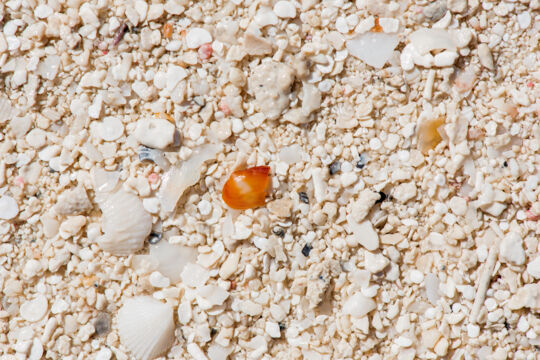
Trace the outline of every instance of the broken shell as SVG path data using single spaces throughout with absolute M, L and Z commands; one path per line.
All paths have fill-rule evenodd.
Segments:
M 153 149 L 145 146 L 140 146 L 138 150 L 139 161 L 144 161 L 148 160 L 153 162 L 160 167 L 165 170 L 169 169 L 170 164 L 164 155 L 163 151 L 157 149 Z
M 168 305 L 148 296 L 141 296 L 126 300 L 121 309 L 119 310 L 117 319 L 118 325 L 118 331 L 121 343 L 128 349 L 129 349 L 134 357 L 141 360 L 148 360 L 157 357 L 166 353 L 174 341 L 174 332 L 173 309 Z
M 495 70 L 495 67 L 492 55 L 488 45 L 482 43 L 478 45 L 478 54 L 481 65 L 492 71 Z
M 20 308 L 20 314 L 22 318 L 30 322 L 35 322 L 41 319 L 46 313 L 48 309 L 48 303 L 47 298 L 43 295 L 38 295 L 33 299 L 28 301 L 22 304 Z
M 440 118 L 422 121 L 419 126 L 417 132 L 418 140 L 418 144 L 419 148 L 422 153 L 426 154 L 433 149 L 441 142 L 442 138 L 439 133 L 438 128 L 444 124 L 444 118 L 440 117 Z
M 151 231 L 152 223 L 151 215 L 145 210 L 142 203 L 136 195 L 123 191 L 119 191 L 104 199 L 100 205 L 103 214 L 102 219 L 102 227 L 104 235 L 98 239 L 98 243 L 104 250 L 116 255 L 128 255 L 142 248 L 145 240 Z
M 3 219 L 8 220 L 13 218 L 18 215 L 19 210 L 18 205 L 15 199 L 14 200 L 11 196 L 5 195 L 0 197 L 0 219 Z
M 357 36 L 346 42 L 347 49 L 349 53 L 365 62 L 369 65 L 379 69 L 383 67 L 393 54 L 394 49 L 396 48 L 399 42 L 398 36 L 394 34 L 377 33 L 373 32 L 369 32 Z

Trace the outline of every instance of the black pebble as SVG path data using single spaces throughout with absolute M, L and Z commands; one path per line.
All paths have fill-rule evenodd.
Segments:
M 149 235 L 148 242 L 153 245 L 158 243 L 162 238 L 162 234 L 160 233 L 153 233 L 153 232 Z
M 361 155 L 360 153 L 358 163 L 357 161 L 356 166 L 359 170 L 360 169 L 364 168 L 367 162 L 367 161 L 366 157 L 362 154 Z
M 110 331 L 111 315 L 105 312 L 100 312 L 97 316 L 94 322 L 95 333 L 99 336 L 108 334 Z
M 376 204 L 381 203 L 385 200 L 387 199 L 387 195 L 383 192 L 380 192 L 379 190 L 380 199 L 375 202 Z
M 308 257 L 312 249 L 313 249 L 311 245 L 307 244 L 302 248 L 301 253 L 306 257 Z
M 272 232 L 276 235 L 280 237 L 282 237 L 286 234 L 285 233 L 284 229 L 278 226 L 274 226 L 276 227 L 273 227 Z
M 285 330 L 286 328 L 285 324 L 282 322 L 277 323 L 279 324 L 279 327 L 281 331 Z
M 508 162 L 506 161 L 503 162 L 503 167 L 507 167 L 508 166 Z
M 300 201 L 306 204 L 309 204 L 309 198 L 306 192 L 300 192 L 298 193 Z
M 340 171 L 341 167 L 341 166 L 340 162 L 336 161 L 333 161 L 329 166 L 329 171 L 330 175 L 334 175 L 336 173 Z

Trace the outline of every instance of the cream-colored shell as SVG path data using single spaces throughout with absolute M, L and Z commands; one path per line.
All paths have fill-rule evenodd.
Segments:
M 145 210 L 141 201 L 136 195 L 121 190 L 109 195 L 99 204 L 102 211 L 102 228 L 104 235 L 97 240 L 102 249 L 116 255 L 128 255 L 133 253 L 142 248 L 145 240 L 151 231 L 152 225 L 151 215 Z
M 125 346 L 131 353 L 134 358 L 141 360 L 148 360 L 153 359 L 166 353 L 170 348 L 174 341 L 174 328 L 173 311 L 172 307 L 149 296 L 141 296 L 127 299 L 118 313 L 117 320 L 118 331 L 121 344 Z

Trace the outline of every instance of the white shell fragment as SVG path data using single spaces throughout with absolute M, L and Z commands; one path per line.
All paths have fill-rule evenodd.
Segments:
M 391 57 L 399 42 L 397 35 L 391 34 L 371 32 L 368 32 L 357 36 L 352 39 L 347 41 L 346 46 L 351 55 L 355 56 L 369 65 L 381 69 Z
M 362 317 L 370 312 L 376 308 L 376 303 L 371 299 L 366 297 L 360 293 L 356 293 L 349 297 L 343 306 L 343 313 L 353 316 L 358 317 Z
M 49 55 L 43 59 L 40 63 L 38 67 L 38 72 L 44 79 L 51 80 L 55 79 L 59 69 L 60 65 L 60 57 L 57 55 Z
M 353 235 L 355 241 L 370 251 L 375 251 L 379 246 L 379 237 L 377 233 L 374 229 L 370 221 L 366 220 L 359 223 L 354 220 L 350 214 L 347 218 L 348 224 Z
M 168 243 L 165 239 L 156 244 L 151 246 L 150 247 L 150 256 L 156 259 L 158 263 L 157 270 L 162 274 L 170 279 L 171 283 L 175 284 L 180 280 L 181 274 L 186 264 L 197 261 L 197 250 L 193 248 Z
M 170 122 L 164 119 L 154 118 L 146 118 L 138 120 L 134 135 L 139 143 L 148 147 L 158 149 L 163 149 L 172 144 L 174 140 L 175 126 Z
M 20 314 L 22 318 L 30 322 L 35 322 L 43 318 L 46 313 L 48 309 L 48 302 L 46 296 L 39 294 L 34 299 L 27 301 L 21 305 L 20 310 Z
M 210 33 L 206 30 L 202 28 L 191 28 L 187 33 L 185 38 L 186 42 L 186 46 L 191 49 L 195 49 L 199 47 L 204 44 L 211 43 L 212 41 L 212 37 Z
M 128 299 L 118 312 L 117 320 L 120 339 L 121 344 L 127 348 L 135 358 L 142 360 L 150 360 L 166 353 L 174 341 L 174 330 L 173 309 L 168 305 L 148 296 L 141 296 Z
M 19 209 L 18 205 L 15 199 L 14 200 L 11 196 L 5 195 L 4 195 L 0 197 L 0 219 L 8 220 L 13 218 L 17 216 Z
M 104 118 L 104 120 L 100 123 L 99 130 L 100 137 L 105 141 L 113 141 L 118 139 L 123 134 L 124 130 L 124 126 L 121 120 L 116 117 L 109 116 L 109 117 Z
M 414 32 L 409 36 L 409 40 L 419 54 L 422 55 L 426 54 L 434 50 L 445 50 L 456 51 L 457 48 L 455 43 L 450 35 L 447 30 L 439 29 L 421 29 Z
M 536 279 L 540 279 L 540 256 L 537 256 L 534 260 L 530 261 L 527 265 L 527 271 L 532 277 Z
M 165 213 L 169 213 L 174 210 L 178 201 L 187 188 L 198 182 L 200 178 L 203 165 L 207 160 L 215 159 L 218 153 L 221 149 L 221 146 L 216 144 L 206 144 L 194 150 L 190 158 L 182 163 L 179 167 L 172 167 L 163 177 L 163 182 L 158 195 L 161 201 L 162 209 Z
M 280 18 L 292 18 L 296 17 L 296 9 L 293 3 L 289 1 L 287 1 L 281 0 L 283 1 L 279 1 L 275 4 L 273 9 L 275 14 Z
M 143 247 L 144 241 L 151 231 L 152 223 L 151 215 L 145 210 L 140 199 L 136 196 L 122 190 L 108 196 L 99 204 L 102 211 L 102 227 L 104 235 L 97 239 L 98 243 L 102 249 L 116 255 L 127 255 L 135 252 Z
M 472 33 L 465 30 L 452 30 L 451 32 L 444 29 L 434 28 L 429 29 L 425 28 L 413 32 L 409 37 L 410 42 L 402 51 L 400 57 L 402 68 L 407 71 L 412 70 L 415 64 L 428 68 L 434 67 L 447 67 L 453 65 L 459 56 L 458 49 L 467 45 L 472 37 Z

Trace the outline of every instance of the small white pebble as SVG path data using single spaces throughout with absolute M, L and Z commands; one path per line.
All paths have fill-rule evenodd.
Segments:
M 105 141 L 113 141 L 118 139 L 123 134 L 124 130 L 124 126 L 121 120 L 116 117 L 108 116 L 101 123 L 99 129 L 99 133 L 101 138 Z
M 395 341 L 396 344 L 401 347 L 410 347 L 412 344 L 412 340 L 408 338 L 401 336 L 399 336 Z
M 182 44 L 180 40 L 171 40 L 165 47 L 165 49 L 168 51 L 177 51 L 181 48 Z
M 358 178 L 358 176 L 353 172 L 346 172 L 348 173 L 343 173 L 341 176 L 341 183 L 343 187 L 348 187 L 352 185 L 357 182 Z
M 201 45 L 213 42 L 212 41 L 212 37 L 210 33 L 206 30 L 202 28 L 191 28 L 187 33 L 185 38 L 186 42 L 186 46 L 190 49 L 194 49 L 199 48 Z
M 379 24 L 384 32 L 387 33 L 397 33 L 399 29 L 399 20 L 392 18 L 380 18 L 379 20 Z
M 24 319 L 30 322 L 35 322 L 39 320 L 44 316 L 47 311 L 48 307 L 48 302 L 45 296 L 40 294 L 33 299 L 25 302 L 21 305 L 20 310 L 20 316 Z
M 373 138 L 369 140 L 369 145 L 372 150 L 379 150 L 382 146 L 382 142 L 377 138 Z
M 401 150 L 399 151 L 398 152 L 398 158 L 403 162 L 407 162 L 409 160 L 410 156 L 410 152 L 407 150 Z
M 195 140 L 199 139 L 202 133 L 203 129 L 201 124 L 197 123 L 196 123 L 192 125 L 191 125 L 188 131 L 188 137 L 193 140 Z
M 138 120 L 137 123 L 134 134 L 137 141 L 141 144 L 151 148 L 163 149 L 170 145 L 174 140 L 175 126 L 170 122 L 164 119 L 154 118 L 144 118 Z
M 157 214 L 159 210 L 159 206 L 160 202 L 158 198 L 153 197 L 151 198 L 144 198 L 142 201 L 143 206 L 145 210 L 152 214 Z
M 285 1 L 281 0 L 283 1 L 278 1 L 274 6 L 273 10 L 276 15 L 280 18 L 295 18 L 296 16 L 296 9 L 293 3 L 289 1 Z
M 107 360 L 111 359 L 112 355 L 112 351 L 108 348 L 104 347 L 105 348 L 101 348 L 99 352 L 97 354 L 95 360 Z
M 321 92 L 326 93 L 330 91 L 335 83 L 334 80 L 329 79 L 325 79 L 319 83 L 318 88 Z
M 518 322 L 517 327 L 520 332 L 525 333 L 526 333 L 529 328 L 529 324 L 525 316 L 521 316 Z
M 442 186 L 444 185 L 446 181 L 445 176 L 441 174 L 437 174 L 434 179 L 435 183 L 440 186 Z
M 5 195 L 4 195 L 0 197 L 0 219 L 8 220 L 14 218 L 19 212 L 19 208 L 17 203 L 15 199 L 14 200 L 11 196 Z
M 538 335 L 537 334 L 533 328 L 531 328 L 528 332 L 527 330 L 526 337 L 529 339 L 537 339 Z
M 349 32 L 349 29 L 348 24 L 345 18 L 343 17 L 339 17 L 336 21 L 335 27 L 337 28 L 335 29 L 341 33 L 345 34 Z
M 35 8 L 34 13 L 35 16 L 40 19 L 44 19 L 49 17 L 53 14 L 53 10 L 50 6 L 42 4 L 40 5 L 39 5 Z
M 480 330 L 479 325 L 469 324 L 467 326 L 467 332 L 468 336 L 472 338 L 476 338 L 479 336 Z
M 212 206 L 209 201 L 205 200 L 201 200 L 198 205 L 198 209 L 201 215 L 205 216 L 210 214 L 212 210 Z
M 421 272 L 417 270 L 414 269 L 410 271 L 409 276 L 410 280 L 414 283 L 419 284 L 423 281 L 424 277 L 424 274 Z
M 149 279 L 150 284 L 155 287 L 160 288 L 168 287 L 170 284 L 170 279 L 162 275 L 159 271 L 155 271 L 150 274 Z
M 232 129 L 233 133 L 237 134 L 241 133 L 244 129 L 244 126 L 242 120 L 237 118 L 233 118 L 232 121 Z
M 350 172 L 353 171 L 354 167 L 353 166 L 350 162 L 346 161 L 342 163 L 341 167 L 341 171 L 344 173 Z
M 525 29 L 529 27 L 531 23 L 531 16 L 529 12 L 525 11 L 517 15 L 517 17 L 518 23 L 521 29 Z
M 259 9 L 257 13 L 254 18 L 254 20 L 259 26 L 264 27 L 270 25 L 275 25 L 278 23 L 278 19 L 276 15 L 273 11 L 266 8 L 267 9 Z
M 266 333 L 273 338 L 278 338 L 281 336 L 279 324 L 275 322 L 272 322 L 268 321 L 267 323 L 266 321 L 265 329 Z
M 445 67 L 453 65 L 458 56 L 457 52 L 447 50 L 435 55 L 433 59 L 433 64 L 437 67 Z
M 485 302 L 486 309 L 491 312 L 491 311 L 495 310 L 498 306 L 497 302 L 492 298 L 488 298 Z

